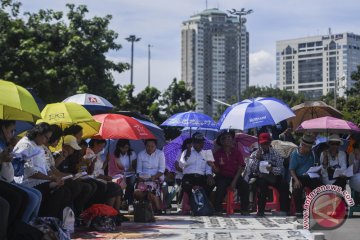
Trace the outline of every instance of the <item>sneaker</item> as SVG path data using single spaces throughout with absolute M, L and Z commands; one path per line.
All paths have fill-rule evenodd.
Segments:
M 128 213 L 131 214 L 134 212 L 134 208 L 133 205 L 129 205 L 128 208 Z

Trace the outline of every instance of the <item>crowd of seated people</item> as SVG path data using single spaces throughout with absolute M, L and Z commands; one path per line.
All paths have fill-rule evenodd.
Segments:
M 15 121 L 0 120 L 0 205 L 3 213 L 0 217 L 0 238 L 4 238 L 16 221 L 27 223 L 38 216 L 61 217 L 63 209 L 68 206 L 72 208 L 78 220 L 85 209 L 96 203 L 106 204 L 119 210 L 125 201 L 131 211 L 134 200 L 147 198 L 153 205 L 155 212 L 160 214 L 164 208 L 162 187 L 166 170 L 164 151 L 157 149 L 157 140 L 149 139 L 144 141 L 145 149 L 137 154 L 131 149 L 129 139 L 117 139 L 115 150 L 109 153 L 105 160 L 99 156 L 106 146 L 107 141 L 99 139 L 82 140 L 82 127 L 74 125 L 62 130 L 59 126 L 40 123 L 36 125 L 14 144 Z M 268 132 L 261 132 L 258 137 L 258 148 L 252 152 L 246 164 L 243 154 L 234 143 L 235 134 L 232 130 L 220 133 L 216 141 L 217 150 L 204 150 L 205 139 L 203 134 L 196 132 L 190 138 L 185 140 L 176 164 L 176 183 L 182 187 L 178 197 L 181 201 L 183 195 L 191 196 L 193 187 L 201 187 L 211 201 L 216 213 L 221 214 L 224 210 L 222 204 L 228 190 L 238 193 L 241 204 L 240 214 L 248 215 L 251 210 L 249 206 L 250 184 L 256 191 L 257 216 L 264 216 L 269 186 L 277 190 L 280 197 L 280 211 L 289 215 L 291 199 L 295 202 L 296 215 L 301 216 L 303 209 L 303 194 L 304 188 L 314 189 L 320 185 L 333 184 L 345 189 L 348 179 L 351 189 L 360 192 L 360 143 L 353 140 L 351 151 L 346 152 L 340 149 L 344 141 L 335 133 L 328 137 L 327 146 L 321 153 L 318 162 L 313 150 L 316 139 L 312 134 L 305 134 L 301 137 L 299 146 L 291 153 L 289 167 L 284 167 L 284 158 L 271 146 L 272 138 Z M 333 178 L 334 169 L 344 170 L 353 165 L 353 177 L 341 176 Z M 308 170 L 315 166 L 319 166 L 318 176 L 308 174 Z M 288 130 L 280 138 L 295 141 Z M 113 179 L 120 176 L 125 180 L 123 185 Z M 288 171 L 292 175 L 291 183 L 285 176 Z

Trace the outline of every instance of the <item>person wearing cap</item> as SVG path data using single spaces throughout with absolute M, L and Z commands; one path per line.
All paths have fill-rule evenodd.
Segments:
M 277 151 L 271 147 L 271 143 L 272 139 L 269 133 L 261 133 L 258 138 L 259 149 L 253 152 L 250 157 L 249 167 L 250 175 L 251 176 L 256 179 L 256 183 L 258 203 L 258 209 L 257 216 L 264 216 L 265 207 L 268 190 L 268 186 L 270 185 L 274 187 L 279 191 L 280 197 L 280 208 L 281 212 L 287 213 L 289 210 L 289 186 L 287 182 L 283 179 L 284 172 L 283 159 Z M 265 161 L 268 163 L 265 170 L 260 171 L 260 162 Z
M 312 190 L 321 185 L 320 178 L 310 178 L 307 172 L 309 168 L 315 166 L 315 155 L 312 151 L 312 147 L 315 143 L 315 138 L 313 135 L 305 134 L 301 137 L 300 146 L 296 150 L 291 153 L 290 160 L 289 168 L 292 178 L 292 194 L 295 201 L 296 211 L 296 216 L 301 216 L 303 211 L 303 205 L 302 196 L 304 187 L 308 187 Z
M 211 150 L 203 150 L 205 139 L 204 134 L 197 132 L 193 134 L 192 139 L 193 144 L 191 149 L 183 151 L 179 161 L 179 165 L 183 170 L 182 189 L 190 196 L 193 186 L 198 186 L 202 187 L 205 191 L 207 196 L 209 197 L 215 183 L 214 179 L 212 175 L 212 166 L 214 166 L 214 158 Z
M 340 168 L 342 170 L 346 170 L 347 166 L 347 157 L 345 152 L 339 149 L 339 146 L 343 144 L 343 142 L 338 134 L 333 134 L 329 136 L 328 141 L 329 148 L 321 153 L 320 158 L 320 162 L 322 166 L 321 174 L 322 176 L 322 183 L 326 185 L 330 184 L 340 186 L 344 191 L 346 184 L 346 176 L 341 176 L 334 179 L 333 175 L 336 168 Z
M 58 170 L 55 166 L 55 160 L 54 156 L 58 158 L 55 159 L 64 158 L 70 156 L 77 150 L 81 149 L 75 137 L 71 135 L 67 135 L 63 137 L 63 141 L 62 148 L 61 152 L 52 154 L 49 148 L 49 146 L 53 147 L 57 146 L 62 135 L 62 131 L 60 127 L 54 124 L 50 126 L 53 132 L 53 133 L 49 140 L 43 147 L 49 169 L 50 169 L 49 174 L 60 178 L 67 177 L 70 173 L 64 173 Z M 78 180 L 73 180 L 69 178 L 64 181 L 64 187 L 70 189 L 74 203 L 74 212 L 76 217 L 79 217 L 84 208 L 92 196 L 94 192 L 92 185 L 82 181 Z
M 215 210 L 220 213 L 222 209 L 222 203 L 227 191 L 227 188 L 230 188 L 233 192 L 236 188 L 241 201 L 241 211 L 242 215 L 248 215 L 249 195 L 249 184 L 243 179 L 242 174 L 245 168 L 245 164 L 243 156 L 241 152 L 235 147 L 234 143 L 235 131 L 228 131 L 220 134 L 215 142 L 221 147 L 214 153 L 215 163 L 215 167 L 213 170 L 216 174 L 215 180 L 216 184 L 215 203 Z

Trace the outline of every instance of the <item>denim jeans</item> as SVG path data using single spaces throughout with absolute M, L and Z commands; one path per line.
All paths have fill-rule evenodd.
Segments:
M 25 211 L 22 217 L 22 220 L 26 223 L 27 223 L 33 219 L 38 216 L 39 211 L 41 203 L 42 197 L 42 196 L 41 192 L 34 188 L 29 187 L 19 184 L 14 183 L 15 186 L 25 191 L 28 196 L 28 203 L 27 203 Z

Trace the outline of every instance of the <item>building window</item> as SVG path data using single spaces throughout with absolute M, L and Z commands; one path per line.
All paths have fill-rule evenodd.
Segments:
M 322 72 L 323 63 L 322 58 L 316 58 L 318 59 L 313 59 L 299 60 L 298 63 L 298 75 L 299 83 L 303 83 L 318 82 L 322 81 L 323 71 Z

